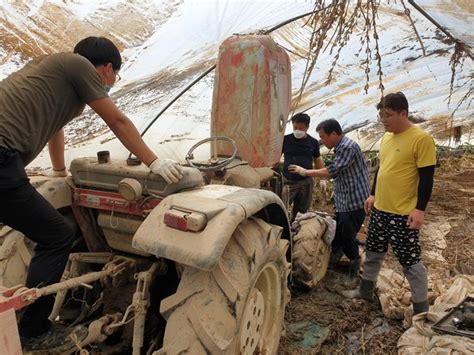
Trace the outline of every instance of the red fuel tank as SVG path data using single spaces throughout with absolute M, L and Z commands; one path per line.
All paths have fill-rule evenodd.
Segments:
M 211 136 L 225 136 L 236 141 L 239 149 L 239 157 L 249 162 L 252 167 L 274 166 L 279 162 L 281 154 L 286 122 L 289 113 L 291 96 L 291 71 L 289 58 L 285 50 L 280 47 L 267 35 L 245 35 L 229 37 L 220 47 L 214 86 L 211 122 Z M 229 145 L 218 143 L 216 147 L 218 156 L 227 156 L 233 154 Z

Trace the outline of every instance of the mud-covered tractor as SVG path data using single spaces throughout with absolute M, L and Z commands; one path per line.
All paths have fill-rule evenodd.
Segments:
M 301 221 L 301 232 L 295 236 L 289 225 L 286 198 L 287 193 L 280 173 L 273 169 L 279 162 L 290 103 L 290 64 L 288 56 L 268 35 L 232 36 L 221 45 L 215 79 L 210 138 L 193 147 L 187 155 L 182 181 L 170 185 L 134 159 L 117 160 L 102 152 L 97 157 L 74 159 L 70 165 L 71 178 L 34 177 L 31 181 L 41 193 L 76 226 L 78 238 L 60 283 L 36 289 L 26 289 L 15 285 L 23 283 L 34 245 L 20 233 L 5 226 L 0 230 L 0 285 L 9 289 L 0 298 L 0 312 L 9 308 L 19 309 L 44 295 L 55 294 L 55 303 L 50 319 L 72 328 L 80 324 L 88 329 L 84 338 L 75 339 L 76 346 L 71 352 L 93 353 L 174 354 L 178 353 L 201 354 L 276 354 L 282 332 L 285 307 L 290 297 L 288 285 L 292 277 L 301 286 L 312 287 L 325 273 L 329 250 L 322 237 L 327 227 L 321 217 Z M 197 162 L 192 155 L 197 146 L 210 141 L 210 160 Z

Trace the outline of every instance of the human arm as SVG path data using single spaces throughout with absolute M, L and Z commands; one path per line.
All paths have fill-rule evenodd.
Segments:
M 296 173 L 302 176 L 314 177 L 319 178 L 327 179 L 338 175 L 338 173 L 348 167 L 352 162 L 352 155 L 351 150 L 345 149 L 341 156 L 337 155 L 334 160 L 328 163 L 327 167 L 323 167 L 316 169 L 305 169 L 300 166 L 296 165 L 289 165 L 288 170 L 293 173 Z M 320 160 L 321 165 L 323 164 L 321 158 Z
M 317 168 L 315 169 L 320 169 L 324 168 L 324 163 L 321 157 L 321 156 L 316 157 L 318 158 L 314 158 L 314 166 Z
M 329 178 L 330 176 L 328 171 L 326 168 L 318 169 L 305 169 L 300 166 L 292 164 L 288 167 L 289 172 L 298 174 L 302 176 L 314 177 L 321 178 Z
M 419 180 L 418 188 L 417 193 L 417 201 L 416 208 L 410 212 L 408 217 L 407 224 L 410 229 L 419 229 L 424 222 L 424 213 L 432 192 L 434 176 L 435 167 L 436 166 L 432 165 L 430 166 L 418 168 Z
M 122 113 L 111 99 L 107 97 L 89 102 L 88 105 L 101 117 L 127 149 L 136 156 L 148 166 L 149 166 L 153 173 L 161 175 L 168 183 L 177 182 L 182 178 L 182 168 L 177 163 L 167 159 L 157 161 L 157 157 L 146 144 L 142 138 L 134 125 L 126 115 Z
M 375 193 L 377 180 L 378 172 L 379 169 L 377 167 L 374 178 L 370 193 L 370 194 L 364 203 L 364 210 L 367 215 L 371 213 L 375 200 Z
M 61 129 L 52 136 L 48 142 L 48 149 L 52 165 L 52 170 L 46 173 L 47 176 L 56 177 L 63 177 L 67 176 L 67 170 L 65 165 L 64 150 L 64 131 L 65 130 Z
M 428 135 L 424 135 L 416 141 L 415 146 L 414 155 L 418 169 L 419 181 L 417 191 L 417 201 L 415 209 L 411 211 L 408 217 L 407 224 L 410 229 L 419 229 L 424 222 L 424 211 L 431 195 L 433 185 L 435 165 L 436 163 L 436 150 L 434 141 L 432 137 Z
M 158 158 L 149 148 L 145 143 L 134 125 L 127 116 L 121 112 L 111 99 L 107 97 L 90 102 L 88 105 L 100 116 L 129 151 L 136 156 L 148 166 Z

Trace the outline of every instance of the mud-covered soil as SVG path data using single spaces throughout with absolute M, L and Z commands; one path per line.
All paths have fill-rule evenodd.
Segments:
M 332 354 L 352 353 L 369 354 L 396 354 L 398 337 L 404 332 L 402 321 L 384 319 L 379 303 L 369 304 L 363 301 L 346 300 L 335 291 L 341 287 L 339 279 L 344 271 L 342 266 L 337 270 L 329 270 L 325 277 L 317 287 L 309 293 L 292 289 L 292 299 L 287 308 L 286 326 L 300 322 L 316 323 L 329 328 L 329 336 L 322 345 L 309 348 L 301 343 L 304 337 L 304 332 L 293 332 L 287 331 L 280 344 L 280 354 L 311 354 L 315 353 Z M 474 204 L 474 155 L 465 155 L 459 158 L 446 158 L 440 161 L 440 165 L 436 170 L 433 194 L 427 210 L 426 222 L 448 221 L 452 228 L 446 236 L 447 246 L 442 255 L 447 260 L 446 275 L 447 280 L 456 273 L 455 268 L 462 264 L 473 267 L 474 238 L 472 238 L 474 227 L 474 218 L 472 208 Z M 321 194 L 316 183 L 315 194 L 317 200 L 313 208 L 328 211 L 332 209 L 330 199 L 325 198 L 328 194 Z M 387 266 L 401 273 L 398 263 L 390 249 L 386 262 Z M 424 260 L 429 272 L 435 266 Z M 422 249 L 426 250 L 428 246 L 422 241 Z

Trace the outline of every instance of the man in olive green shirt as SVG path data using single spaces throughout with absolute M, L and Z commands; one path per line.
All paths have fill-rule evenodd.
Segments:
M 175 161 L 158 158 L 144 142 L 133 123 L 118 109 L 107 93 L 115 81 L 121 66 L 121 56 L 116 46 L 108 39 L 101 37 L 88 37 L 79 42 L 74 49 L 74 53 L 59 53 L 36 58 L 19 70 L 0 82 L 0 197 L 0 221 L 21 232 L 37 244 L 28 272 L 26 287 L 41 287 L 58 282 L 64 270 L 74 238 L 74 230 L 63 217 L 30 184 L 24 169 L 40 152 L 48 144 L 53 170 L 57 176 L 66 175 L 63 127 L 75 117 L 79 116 L 88 104 L 106 123 L 128 150 L 149 166 L 152 172 L 160 175 L 169 183 L 176 183 L 182 176 L 182 169 Z M 54 338 L 48 319 L 54 300 L 51 295 L 40 299 L 25 309 L 19 323 L 20 336 L 25 347 L 35 348 L 35 344 L 45 344 L 44 338 Z M 59 345 L 48 341 L 49 348 Z

